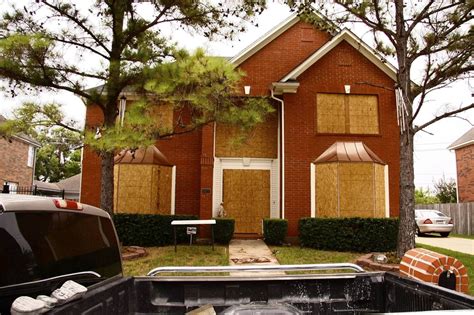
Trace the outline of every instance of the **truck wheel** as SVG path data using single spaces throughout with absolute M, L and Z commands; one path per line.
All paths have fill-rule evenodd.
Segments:
M 451 232 L 440 232 L 441 237 L 448 237 L 450 233 Z

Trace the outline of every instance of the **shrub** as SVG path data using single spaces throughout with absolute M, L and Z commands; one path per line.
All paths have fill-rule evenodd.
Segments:
M 174 240 L 173 229 L 171 225 L 171 221 L 176 220 L 194 220 L 199 218 L 197 216 L 187 215 L 163 215 L 141 214 L 115 214 L 113 218 L 119 239 L 125 246 L 131 245 L 140 246 L 163 246 L 173 244 Z M 186 226 L 177 226 L 177 236 L 178 242 L 185 242 L 189 240 L 189 237 L 186 233 Z
M 212 218 L 216 220 L 216 224 L 214 227 L 214 238 L 215 242 L 223 244 L 228 244 L 232 238 L 233 237 L 235 224 L 235 220 L 231 218 Z
M 263 219 L 263 227 L 264 239 L 267 244 L 272 245 L 279 245 L 283 243 L 287 234 L 288 226 L 288 221 L 285 219 Z
M 370 252 L 379 251 L 383 252 L 396 250 L 399 220 L 395 218 L 302 218 L 299 222 L 299 233 L 300 241 L 302 246 L 325 250 L 365 252 Z

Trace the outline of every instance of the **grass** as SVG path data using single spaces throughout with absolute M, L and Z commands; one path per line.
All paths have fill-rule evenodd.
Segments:
M 289 247 L 273 246 L 270 248 L 280 263 L 281 264 L 311 264 L 334 263 L 344 263 L 353 262 L 363 254 L 359 253 L 346 252 L 326 251 L 319 250 L 294 246 Z M 307 272 L 290 272 L 293 273 L 309 273 Z
M 470 239 L 474 240 L 474 235 L 457 234 L 456 234 L 450 234 L 449 238 L 450 237 L 456 237 L 461 238 Z
M 469 294 L 474 296 L 474 255 L 471 255 L 463 253 L 442 248 L 422 244 L 418 244 L 415 246 L 422 248 L 430 250 L 449 256 L 453 257 L 457 259 L 463 263 L 467 270 L 469 278 Z
M 146 248 L 148 255 L 139 259 L 124 261 L 124 276 L 142 276 L 147 274 L 153 268 L 164 266 L 216 266 L 218 265 L 225 266 L 229 264 L 229 258 L 227 248 L 228 247 L 215 245 L 215 251 L 212 251 L 211 246 L 207 245 L 202 246 L 196 245 L 191 246 L 179 245 L 176 254 L 174 251 L 174 246 L 158 247 L 152 247 Z

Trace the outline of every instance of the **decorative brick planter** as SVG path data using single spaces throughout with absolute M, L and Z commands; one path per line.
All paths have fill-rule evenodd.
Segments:
M 373 260 L 373 257 L 374 253 L 371 253 L 364 255 L 359 258 L 356 260 L 356 264 L 363 267 L 369 268 L 373 270 L 386 271 L 398 272 L 399 270 L 399 265 L 397 264 L 386 264 L 378 263 Z
M 408 251 L 402 259 L 400 266 L 400 272 L 406 276 L 430 283 L 447 287 L 450 287 L 460 292 L 467 293 L 468 291 L 468 279 L 467 270 L 463 264 L 457 259 L 428 250 L 427 249 L 417 248 Z

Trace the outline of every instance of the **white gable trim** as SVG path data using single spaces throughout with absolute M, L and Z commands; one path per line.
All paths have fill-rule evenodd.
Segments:
M 470 140 L 466 141 L 457 145 L 453 146 L 449 146 L 448 149 L 451 150 L 456 150 L 467 146 L 472 145 L 474 144 L 474 140 Z
M 229 61 L 237 67 L 269 43 L 282 34 L 298 22 L 299 18 L 295 12 L 282 22 L 273 28 L 268 32 L 261 37 L 243 50 Z
M 344 29 L 338 34 L 307 59 L 283 78 L 280 82 L 285 82 L 295 80 L 310 67 L 319 60 L 340 43 L 344 40 L 347 42 L 357 50 L 391 78 L 392 80 L 396 81 L 396 77 L 397 71 L 395 67 L 386 61 L 385 61 L 370 47 L 348 29 Z

